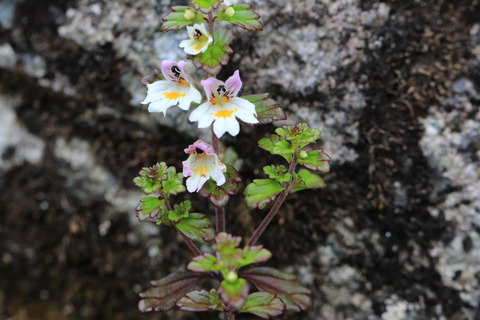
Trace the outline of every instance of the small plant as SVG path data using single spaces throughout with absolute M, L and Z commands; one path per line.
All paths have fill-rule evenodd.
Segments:
M 152 287 L 140 295 L 139 309 L 143 312 L 166 311 L 176 307 L 183 310 L 199 312 L 216 310 L 225 313 L 227 319 L 234 319 L 237 313 L 250 313 L 265 319 L 289 311 L 296 312 L 308 309 L 311 304 L 310 290 L 295 281 L 294 275 L 269 267 L 254 265 L 268 260 L 272 253 L 256 243 L 289 194 L 306 189 L 325 188 L 325 183 L 315 172 L 328 172 L 330 157 L 321 150 L 315 150 L 312 146 L 320 137 L 320 131 L 301 124 L 277 128 L 272 136 L 258 140 L 258 146 L 266 151 L 283 158 L 284 164 L 274 164 L 262 167 L 266 177 L 254 180 L 243 189 L 244 201 L 247 208 L 269 209 L 264 219 L 242 248 L 242 238 L 226 233 L 225 210 L 230 198 L 242 189 L 241 177 L 233 165 L 232 157 L 227 154 L 221 159 L 219 153 L 219 139 L 226 133 L 236 137 L 240 131 L 240 123 L 251 126 L 267 124 L 287 118 L 284 112 L 266 93 L 239 97 L 242 83 L 238 69 L 225 82 L 216 78 L 222 67 L 227 64 L 232 50 L 229 45 L 232 37 L 224 27 L 230 23 L 249 31 L 257 31 L 263 28 L 260 18 L 247 4 L 229 5 L 220 0 L 193 0 L 192 6 L 176 6 L 164 17 L 162 31 L 187 29 L 188 39 L 179 42 L 193 65 L 207 73 L 208 77 L 201 81 L 204 96 L 187 70 L 187 62 L 168 60 L 161 62 L 161 68 L 142 80 L 149 90 L 143 104 L 148 104 L 148 111 L 166 113 L 169 108 L 177 106 L 186 112 L 192 105 L 196 108 L 189 114 L 189 121 L 198 122 L 198 128 L 211 128 L 211 144 L 199 139 L 184 149 L 187 158 L 183 163 L 183 172 L 178 174 L 175 167 L 162 162 L 141 170 L 134 182 L 146 195 L 137 207 L 138 220 L 176 228 L 194 255 L 184 271 L 178 271 L 152 283 Z M 208 198 L 216 210 L 214 228 L 209 215 L 192 211 L 191 201 L 175 203 L 174 196 L 186 191 Z M 210 243 L 213 253 L 202 253 L 196 244 Z M 216 26 L 223 23 L 223 28 Z

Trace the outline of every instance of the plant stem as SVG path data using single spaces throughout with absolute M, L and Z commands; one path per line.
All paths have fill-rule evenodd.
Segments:
M 235 315 L 234 313 L 229 311 L 229 312 L 226 313 L 226 320 L 235 320 Z
M 226 228 L 226 221 L 225 212 L 224 208 L 216 208 L 216 227 L 217 233 L 224 232 L 225 232 Z
M 278 212 L 280 208 L 290 191 L 291 186 L 293 178 L 293 174 L 297 161 L 297 153 L 294 153 L 291 162 L 290 161 L 288 172 L 291 176 L 290 180 L 285 186 L 285 190 L 281 192 L 279 196 L 277 197 L 273 206 L 257 228 L 254 232 L 249 240 L 245 246 L 246 247 L 254 245 Z
M 195 256 L 202 255 L 202 253 L 192 241 L 190 238 L 189 238 L 178 229 L 174 224 L 175 229 L 177 230 L 184 240 L 188 246 Z M 171 211 L 172 209 L 171 204 L 170 206 L 169 200 L 165 197 L 164 193 L 160 190 L 159 193 L 161 197 L 165 200 L 165 205 L 167 209 L 167 210 Z
M 183 233 L 175 227 L 182 237 L 186 243 L 187 245 L 194 254 L 196 256 L 202 255 L 202 253 L 192 241 L 190 238 L 189 238 Z

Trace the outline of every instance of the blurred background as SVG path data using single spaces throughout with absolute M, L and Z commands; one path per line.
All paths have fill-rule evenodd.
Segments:
M 299 192 L 290 197 L 260 242 L 275 255 L 267 264 L 299 275 L 299 281 L 313 290 L 314 306 L 309 312 L 286 315 L 280 319 L 480 319 L 480 109 L 480 2 L 471 0 L 247 0 L 261 16 L 265 30 L 255 33 L 234 29 L 233 56 L 218 78 L 225 79 L 239 68 L 243 82 L 242 95 L 267 92 L 289 113 L 286 123 L 305 122 L 323 131 L 321 146 L 332 158 L 332 172 L 324 176 L 328 186 L 324 190 Z M 178 167 L 186 157 L 182 149 L 207 132 L 188 123 L 186 114 L 170 108 L 168 116 L 149 114 L 141 103 L 147 93 L 139 79 L 159 67 L 162 60 L 185 58 L 177 43 L 186 37 L 186 31 L 159 33 L 162 18 L 172 5 L 184 5 L 187 1 L 151 0 L 0 0 L 0 319 L 16 320 L 59 319 L 216 319 L 217 315 L 176 312 L 141 315 L 137 310 L 138 293 L 147 290 L 149 282 L 184 267 L 192 254 L 171 229 L 138 222 L 134 210 L 142 195 L 131 182 L 141 168 L 162 160 Z M 261 165 L 282 160 L 270 157 L 252 142 L 273 132 L 274 125 L 252 128 L 243 127 L 239 136 L 222 139 L 225 145 L 233 147 L 243 160 L 242 174 L 245 184 L 261 174 Z M 227 231 L 248 237 L 266 212 L 248 212 L 238 198 L 229 204 Z M 195 209 L 204 212 L 210 210 L 206 200 L 193 198 Z

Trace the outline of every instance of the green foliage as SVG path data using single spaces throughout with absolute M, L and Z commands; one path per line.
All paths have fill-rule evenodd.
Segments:
M 271 154 L 278 155 L 282 156 L 286 161 L 291 162 L 295 150 L 287 140 L 281 139 L 278 135 L 274 134 L 267 138 L 263 138 L 258 141 L 259 147 L 265 150 L 270 152 Z
M 227 181 L 219 187 L 213 179 L 209 179 L 203 186 L 199 193 L 200 196 L 207 198 L 211 201 L 213 205 L 220 208 L 225 206 L 228 203 L 230 195 L 236 194 L 239 191 L 241 179 L 239 173 L 230 165 L 226 165 L 227 169 L 224 175 Z
M 227 303 L 230 309 L 238 310 L 242 307 L 245 302 L 248 295 L 249 290 L 249 286 L 246 280 L 242 278 L 237 278 L 236 280 L 232 281 L 223 280 L 220 285 L 219 292 L 221 296 L 223 301 Z
M 254 179 L 252 183 L 247 186 L 244 191 L 244 201 L 247 208 L 251 209 L 255 208 L 264 209 L 270 202 L 274 200 L 277 195 L 285 189 L 278 181 L 270 179 Z
M 201 23 L 206 21 L 202 14 L 193 8 L 186 6 L 173 6 L 171 12 L 166 15 L 163 19 L 164 21 L 160 30 L 165 31 L 178 30 L 187 26 L 194 23 Z
M 251 9 L 251 5 L 238 4 L 230 7 L 225 8 L 218 13 L 216 20 L 221 20 L 229 22 L 241 27 L 242 28 L 249 31 L 255 31 L 262 30 L 263 26 L 260 20 L 260 16 Z
M 219 0 L 192 0 L 193 4 L 200 8 L 205 9 L 215 8 L 220 2 Z
M 290 182 L 291 176 L 287 171 L 288 171 L 286 167 L 282 165 L 269 165 L 271 166 L 267 166 L 263 167 L 264 172 L 268 175 L 270 179 L 274 179 L 280 183 L 285 183 Z
M 294 173 L 294 177 L 291 191 L 292 193 L 298 191 L 306 189 L 317 189 L 326 187 L 325 183 L 321 177 L 317 175 L 312 173 L 308 170 L 304 169 L 300 169 L 298 173 Z
M 272 293 L 278 296 L 285 305 L 287 310 L 296 312 L 308 309 L 311 305 L 310 290 L 295 281 L 295 276 L 270 267 L 255 267 L 239 274 L 253 283 L 260 291 L 264 291 Z
M 298 163 L 302 165 L 303 165 L 309 169 L 316 171 L 324 172 L 325 173 L 330 171 L 330 157 L 325 153 L 321 150 L 315 150 L 307 153 L 306 157 L 299 157 L 298 159 Z
M 156 192 L 168 199 L 171 195 L 175 195 L 186 190 L 183 184 L 183 177 L 181 173 L 176 173 L 175 166 L 167 167 L 166 163 L 160 162 L 149 168 L 142 168 L 138 177 L 134 178 L 134 183 L 143 190 L 146 195 Z
M 182 310 L 187 311 L 192 311 L 196 312 L 213 310 L 222 311 L 226 308 L 225 307 L 218 293 L 215 289 L 211 289 L 210 292 L 203 290 L 198 290 L 192 291 L 188 293 L 182 298 L 177 302 L 177 306 Z
M 165 200 L 154 197 L 144 197 L 140 202 L 136 209 L 137 217 L 141 222 L 145 221 L 149 221 L 153 222 L 157 221 L 160 217 L 162 212 L 164 212 L 165 208 Z
M 255 94 L 257 95 L 242 96 L 242 98 L 254 104 L 256 110 L 258 123 L 254 125 L 260 125 L 269 124 L 275 121 L 287 120 L 286 112 L 272 99 L 268 97 L 268 94 Z M 246 125 L 251 125 L 250 123 Z
M 249 295 L 246 299 L 245 303 L 239 311 L 241 313 L 251 313 L 259 317 L 266 319 L 282 314 L 285 308 L 284 303 L 274 294 L 267 292 L 256 292 Z
M 229 45 L 232 36 L 228 33 L 223 31 L 217 30 L 214 36 L 215 40 L 214 43 L 209 46 L 206 51 L 195 56 L 193 60 L 194 65 L 198 68 L 201 68 L 207 72 L 211 74 L 215 74 L 219 72 L 223 66 L 227 64 L 229 59 L 229 55 L 233 53 L 233 51 Z
M 189 272 L 176 272 L 165 277 L 157 281 L 151 281 L 152 288 L 140 294 L 141 299 L 138 306 L 141 312 L 162 311 L 167 311 L 172 309 L 178 300 L 195 287 L 200 280 L 206 277 L 206 274 Z
M 199 243 L 208 242 L 213 240 L 215 236 L 215 231 L 211 224 L 210 219 L 203 214 L 199 213 L 190 213 L 188 217 L 181 220 L 176 224 L 176 228 L 186 235 L 188 237 L 194 241 Z

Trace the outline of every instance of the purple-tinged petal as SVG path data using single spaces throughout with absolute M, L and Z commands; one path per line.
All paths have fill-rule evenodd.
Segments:
M 179 76 L 175 75 L 176 74 L 172 71 L 172 67 L 177 66 L 177 62 L 173 60 L 163 60 L 162 63 L 161 68 L 163 76 L 168 80 L 174 82 L 178 82 L 179 80 Z
M 213 77 L 211 77 L 209 78 L 201 81 L 202 86 L 203 86 L 207 97 L 209 101 L 210 101 L 212 97 L 216 92 L 217 87 L 221 84 L 223 84 L 223 82 Z
M 225 84 L 229 99 L 237 96 L 242 86 L 242 82 L 240 78 L 239 71 L 237 70 L 231 77 L 226 80 Z

